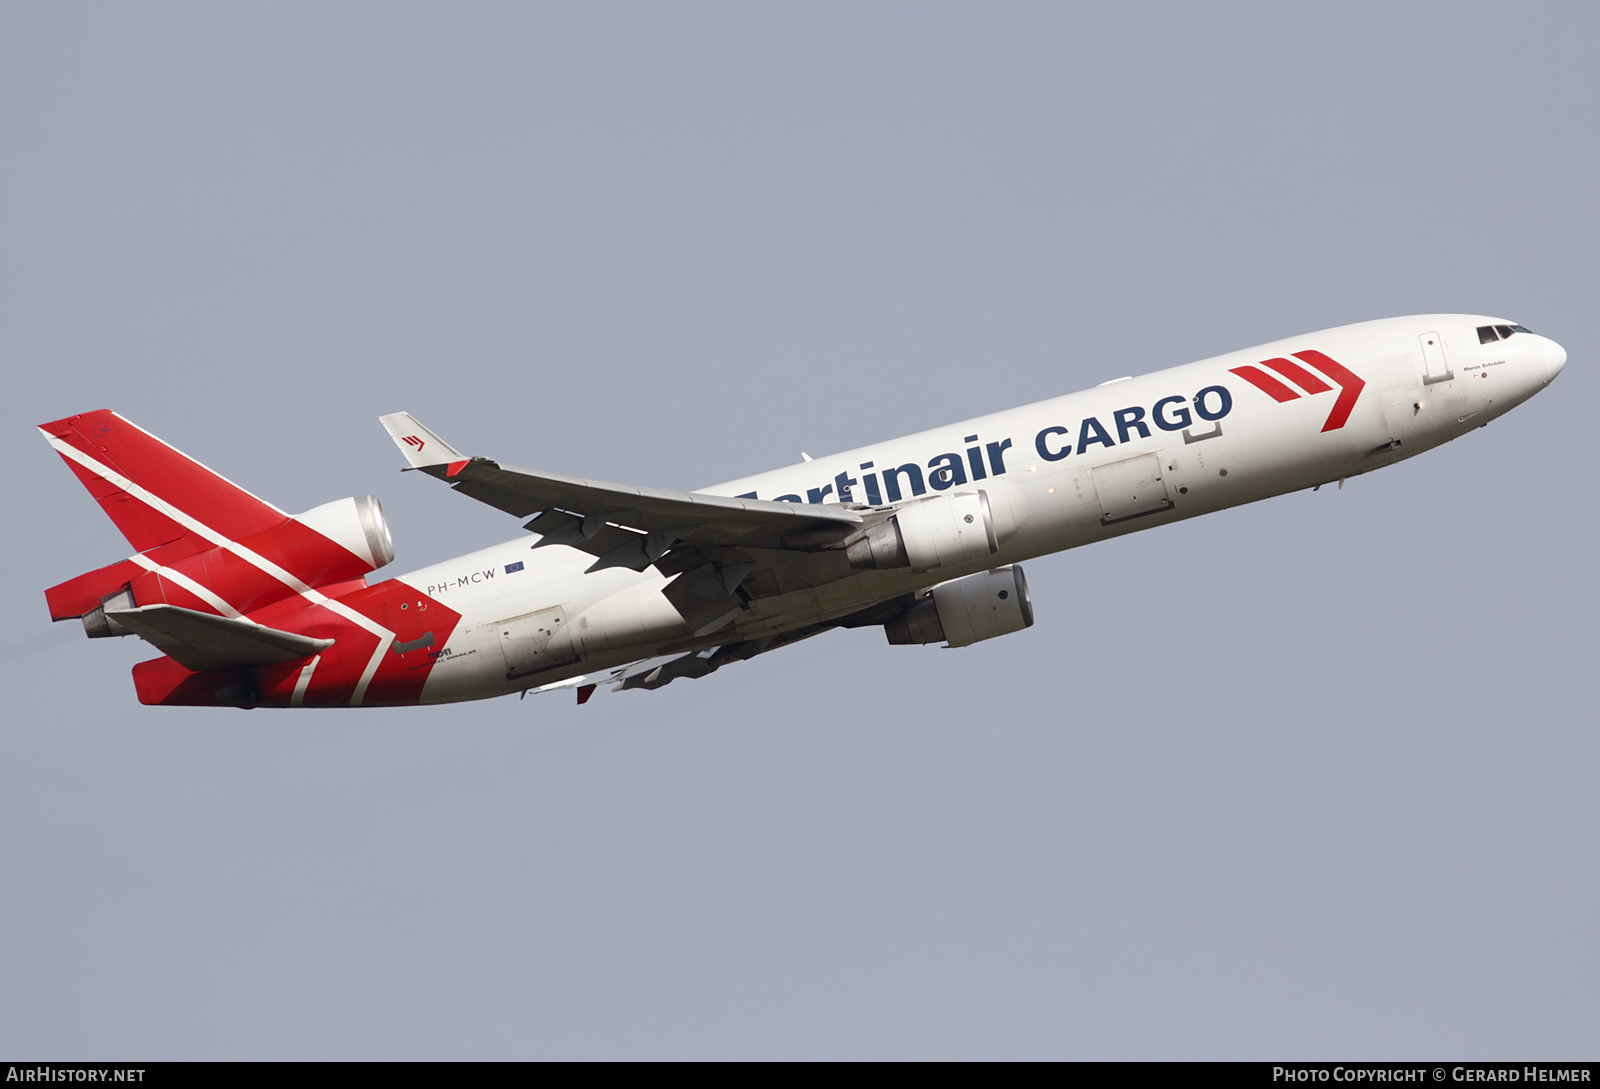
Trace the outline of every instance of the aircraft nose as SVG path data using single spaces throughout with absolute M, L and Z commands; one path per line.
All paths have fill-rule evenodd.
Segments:
M 1567 361 L 1567 354 L 1563 347 L 1554 341 L 1544 337 L 1545 345 L 1545 360 L 1548 371 L 1547 383 L 1555 378 L 1563 369 Z

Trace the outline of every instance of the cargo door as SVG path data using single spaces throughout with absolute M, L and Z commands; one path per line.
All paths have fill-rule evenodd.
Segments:
M 566 630 L 565 608 L 556 606 L 502 621 L 498 625 L 499 639 L 506 663 L 508 679 L 535 673 L 576 659 L 576 655 L 571 653 L 572 641 Z
M 1094 467 L 1091 473 L 1102 513 L 1101 524 L 1108 525 L 1170 509 L 1174 506 L 1163 478 L 1161 462 L 1156 454 L 1146 454 Z

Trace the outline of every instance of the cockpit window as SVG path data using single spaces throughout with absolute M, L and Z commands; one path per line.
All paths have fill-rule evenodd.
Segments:
M 1515 333 L 1532 333 L 1524 326 L 1512 324 L 1477 326 L 1480 344 L 1487 344 L 1511 337 Z

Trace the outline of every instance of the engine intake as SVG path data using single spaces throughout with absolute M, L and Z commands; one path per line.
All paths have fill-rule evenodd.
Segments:
M 325 504 L 297 516 L 295 520 L 339 545 L 369 565 L 368 571 L 375 570 L 391 562 L 395 555 L 392 537 L 381 506 L 377 498 L 369 495 L 344 499 Z

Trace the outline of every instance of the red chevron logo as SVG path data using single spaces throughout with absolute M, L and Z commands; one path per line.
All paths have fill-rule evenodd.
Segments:
M 1307 396 L 1331 391 L 1333 387 L 1294 361 L 1282 357 L 1262 361 L 1259 365 L 1246 365 L 1230 368 L 1230 372 L 1245 380 L 1280 403 L 1300 399 L 1302 389 Z M 1342 428 L 1346 423 L 1365 385 L 1364 380 L 1325 354 L 1314 349 L 1293 353 L 1295 358 L 1310 366 L 1338 386 L 1339 394 L 1321 431 L 1326 432 Z M 1287 381 L 1282 381 L 1260 368 L 1268 368 Z

